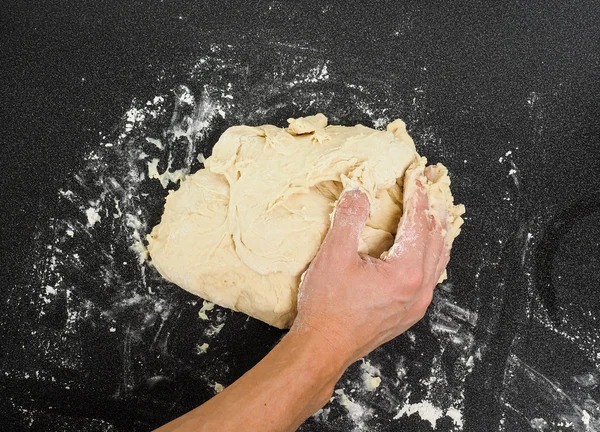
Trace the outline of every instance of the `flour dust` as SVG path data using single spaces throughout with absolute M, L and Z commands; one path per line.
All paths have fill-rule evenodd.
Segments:
M 366 79 L 349 82 L 337 68 L 319 53 L 280 47 L 266 60 L 257 58 L 231 46 L 214 44 L 207 55 L 182 67 L 184 75 L 167 71 L 158 79 L 163 91 L 149 98 L 134 99 L 114 132 L 100 134 L 98 142 L 91 144 L 78 170 L 58 192 L 55 216 L 36 233 L 37 254 L 30 288 L 35 294 L 39 328 L 32 336 L 31 355 L 44 356 L 37 370 L 28 371 L 27 380 L 55 380 L 67 390 L 102 384 L 77 378 L 95 362 L 103 361 L 102 356 L 93 353 L 88 344 L 99 344 L 121 361 L 113 370 L 117 380 L 110 388 L 116 399 L 128 399 L 144 389 L 170 385 L 181 368 L 191 371 L 199 390 L 209 397 L 234 380 L 231 363 L 235 349 L 226 343 L 226 335 L 243 339 L 251 326 L 236 314 L 207 304 L 164 281 L 150 264 L 145 247 L 145 237 L 160 218 L 165 195 L 189 175 L 199 169 L 221 133 L 228 127 L 238 124 L 285 124 L 286 118 L 324 112 L 332 123 L 361 124 L 383 129 L 394 118 L 404 118 L 420 152 L 442 159 L 452 157 L 452 148 L 444 145 L 436 126 L 425 123 L 429 109 L 426 89 L 419 87 L 406 91 L 389 83 Z M 437 291 L 428 319 L 394 342 L 352 366 L 342 378 L 330 403 L 299 428 L 306 431 L 318 424 L 333 430 L 375 431 L 385 426 L 401 427 L 415 420 L 432 428 L 462 431 L 465 381 L 484 349 L 474 341 L 474 329 L 479 319 L 476 313 L 463 307 L 455 297 L 454 286 L 448 282 Z M 407 354 L 430 351 L 429 361 L 421 363 L 410 361 Z M 518 168 L 509 163 L 508 174 L 518 188 Z M 73 372 L 64 376 L 55 376 L 58 369 Z

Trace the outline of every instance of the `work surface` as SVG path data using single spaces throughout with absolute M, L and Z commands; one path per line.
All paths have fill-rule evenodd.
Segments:
M 213 397 L 217 383 L 227 387 L 266 354 L 284 333 L 243 315 L 216 307 L 208 311 L 201 300 L 164 281 L 140 256 L 143 238 L 159 220 L 164 196 L 177 185 L 148 178 L 148 164 L 157 159 L 158 172 L 199 169 L 221 132 L 240 123 L 285 125 L 288 117 L 324 112 L 334 123 L 382 127 L 393 118 L 404 118 L 421 154 L 450 168 L 454 196 L 467 207 L 465 227 L 454 246 L 448 281 L 439 287 L 425 320 L 351 367 L 339 383 L 332 402 L 302 426 L 301 431 L 453 431 L 600 431 L 600 290 L 600 8 L 596 2 L 450 2 L 441 7 L 420 2 L 377 2 L 370 6 L 321 2 L 217 2 L 212 6 L 190 1 L 179 2 L 84 5 L 78 3 L 5 6 L 2 15 L 3 55 L 2 212 L 3 300 L 0 370 L 0 423 L 3 430 L 85 431 L 150 430 Z M 381 377 L 381 385 L 372 392 L 366 386 L 369 377 Z

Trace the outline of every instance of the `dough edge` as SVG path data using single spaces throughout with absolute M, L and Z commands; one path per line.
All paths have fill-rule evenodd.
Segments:
M 147 237 L 149 253 L 153 264 L 162 276 L 186 290 L 221 306 L 243 312 L 278 328 L 289 328 L 295 319 L 297 295 L 302 275 L 316 253 L 327 231 L 329 220 L 339 196 L 321 202 L 320 219 L 314 223 L 323 229 L 305 228 L 313 231 L 310 245 L 295 248 L 302 256 L 302 262 L 270 264 L 270 260 L 254 255 L 256 251 L 245 244 L 246 228 L 235 225 L 248 222 L 252 227 L 269 227 L 274 221 L 239 218 L 240 205 L 242 214 L 256 203 L 257 194 L 238 184 L 245 175 L 253 182 L 252 186 L 261 184 L 260 175 L 268 176 L 267 165 L 253 171 L 250 167 L 264 162 L 262 156 L 277 158 L 283 166 L 294 158 L 302 158 L 305 144 L 322 150 L 307 153 L 306 157 L 321 157 L 328 152 L 336 152 L 336 146 L 348 146 L 346 157 L 361 146 L 383 149 L 372 144 L 386 138 L 389 142 L 389 149 L 404 153 L 396 158 L 401 162 L 400 169 L 385 167 L 386 176 L 397 175 L 390 184 L 390 178 L 378 177 L 388 155 L 384 155 L 374 164 L 377 170 L 369 166 L 371 156 L 339 174 L 334 195 L 344 189 L 358 187 L 369 195 L 372 216 L 378 211 L 379 197 L 386 186 L 402 188 L 405 174 L 411 170 L 425 171 L 427 160 L 416 153 L 413 141 L 401 120 L 392 121 L 384 132 L 358 125 L 353 127 L 327 126 L 327 118 L 322 114 L 288 120 L 288 129 L 268 125 L 254 127 L 235 126 L 225 131 L 213 149 L 213 156 L 207 159 L 205 167 L 184 180 L 177 191 L 169 193 L 161 221 Z M 449 207 L 448 220 L 450 245 L 461 229 L 464 206 L 454 205 L 447 169 L 439 163 L 428 168 L 430 175 L 421 177 L 432 203 L 445 202 Z M 273 236 L 283 233 L 293 242 L 303 243 L 302 231 L 296 235 L 275 224 Z M 299 186 L 291 182 L 286 190 L 292 193 L 282 200 L 284 208 L 288 198 L 313 193 L 292 189 Z M 245 159 L 244 153 L 254 146 L 258 149 Z M 369 252 L 367 242 L 361 242 L 361 252 Z M 300 174 L 306 175 L 306 166 L 298 163 Z M 292 146 L 296 151 L 284 154 Z M 241 201 L 245 194 L 249 194 L 247 201 Z M 300 207 L 291 210 L 302 212 Z M 278 186 L 276 182 L 267 186 Z

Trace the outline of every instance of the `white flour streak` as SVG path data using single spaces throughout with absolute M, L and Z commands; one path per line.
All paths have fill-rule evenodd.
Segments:
M 299 84 L 316 83 L 328 80 L 329 78 L 328 65 L 327 61 L 320 65 L 316 66 L 310 69 L 306 72 L 301 75 L 296 76 L 293 80 L 287 83 L 287 87 L 293 87 Z
M 100 222 L 101 218 L 100 215 L 95 207 L 91 207 L 86 210 L 87 221 L 87 226 L 89 227 L 93 227 L 96 223 Z
M 335 392 L 335 398 L 341 406 L 345 408 L 350 418 L 353 422 L 355 426 L 355 431 L 366 431 L 370 430 L 366 426 L 365 421 L 373 415 L 372 410 L 363 406 L 362 406 L 354 401 L 345 394 L 344 389 L 337 389 Z
M 591 398 L 588 391 L 574 390 L 567 391 L 558 384 L 513 354 L 508 358 L 505 376 L 505 389 L 502 399 L 507 407 L 526 416 L 518 407 L 512 406 L 518 403 L 523 405 L 525 394 L 520 396 L 519 392 L 532 391 L 547 398 L 553 403 L 543 404 L 537 404 L 535 410 L 536 416 L 529 420 L 531 425 L 539 429 L 551 424 L 552 428 L 568 425 L 576 432 L 600 432 L 600 404 Z M 573 381 L 577 381 L 581 376 L 576 376 Z M 525 405 L 522 409 L 530 408 Z M 542 414 L 543 418 L 538 417 Z
M 598 384 L 598 379 L 596 375 L 592 373 L 586 373 L 581 375 L 573 377 L 573 380 L 583 387 L 595 388 Z
M 519 171 L 514 160 L 513 150 L 509 150 L 504 153 L 504 155 L 499 157 L 498 162 L 503 163 L 507 162 L 510 166 L 507 175 L 509 178 L 510 176 L 518 192 L 520 188 L 520 184 Z M 517 150 L 515 147 L 515 151 Z
M 463 425 L 462 414 L 462 412 L 457 409 L 453 407 L 450 407 L 446 412 L 446 416 L 450 417 L 453 421 L 456 426 L 462 429 Z
M 543 431 L 548 429 L 549 426 L 547 422 L 542 418 L 535 418 L 530 421 L 530 423 L 531 427 L 535 430 L 539 431 Z
M 229 313 L 208 305 L 188 304 L 185 295 L 163 280 L 147 261 L 145 238 L 154 223 L 159 220 L 166 194 L 201 166 L 219 136 L 229 125 L 278 123 L 291 116 L 323 111 L 334 122 L 365 122 L 382 129 L 394 118 L 405 118 L 419 150 L 425 149 L 441 159 L 451 156 L 434 125 L 426 124 L 429 111 L 426 90 L 420 87 L 407 91 L 370 76 L 358 77 L 352 82 L 339 82 L 340 73 L 322 54 L 307 47 L 269 45 L 275 59 L 271 64 L 232 46 L 213 44 L 210 54 L 187 65 L 188 72 L 176 82 L 164 83 L 160 94 L 131 102 L 114 133 L 101 134 L 82 161 L 81 168 L 58 193 L 60 219 L 53 219 L 39 239 L 35 292 L 41 317 L 64 311 L 64 321 L 56 325 L 55 340 L 40 334 L 37 343 L 50 359 L 77 371 L 83 364 L 78 352 L 85 352 L 79 328 L 90 327 L 117 340 L 122 358 L 119 396 L 125 396 L 148 377 L 136 375 L 145 358 L 171 358 L 169 339 L 182 309 L 193 306 L 202 329 L 188 347 L 195 361 L 211 358 L 214 362 L 201 373 L 207 388 L 223 381 L 229 365 L 212 356 Z M 400 404 L 413 389 L 424 390 L 424 401 L 406 407 L 404 414 L 418 413 L 434 424 L 445 414 L 460 428 L 464 381 L 474 361 L 472 328 L 478 317 L 457 304 L 446 292 L 430 311 L 431 329 L 439 345 L 426 367 L 409 361 L 397 352 L 373 366 L 368 359 L 350 369 L 344 380 L 345 390 L 336 391 L 335 399 L 342 407 L 325 408 L 315 417 L 339 424 L 369 431 L 391 418 L 377 418 L 383 405 L 388 413 L 396 413 Z M 405 341 L 423 352 L 430 348 L 422 330 L 410 330 Z M 442 356 L 447 349 L 463 350 L 449 370 L 442 367 Z M 407 377 L 417 372 L 429 377 L 413 384 Z M 165 70 L 159 84 L 175 74 Z M 195 347 L 204 352 L 201 357 L 194 354 Z
M 530 92 L 527 98 L 527 104 L 532 108 L 536 105 L 540 98 L 538 93 L 531 91 L 533 92 Z
M 185 87 L 180 87 L 171 95 L 157 95 L 144 102 L 133 100 L 116 131 L 109 134 L 100 134 L 100 142 L 83 157 L 81 168 L 67 185 L 58 191 L 57 217 L 37 233 L 39 255 L 33 268 L 35 282 L 31 289 L 38 300 L 39 319 L 51 320 L 52 325 L 35 337 L 32 347 L 45 353 L 44 360 L 50 370 L 59 365 L 75 372 L 83 366 L 79 352 L 90 352 L 80 332 L 82 328 L 95 328 L 98 333 L 105 332 L 118 340 L 124 338 L 120 351 L 122 356 L 121 384 L 116 396 L 127 395 L 138 383 L 138 366 L 149 353 L 159 356 L 166 353 L 169 338 L 174 326 L 164 324 L 176 316 L 180 301 L 176 299 L 176 292 L 148 265 L 145 240 L 151 215 L 160 215 L 164 197 L 156 181 L 147 174 L 147 158 L 155 162 L 158 179 L 163 183 L 178 182 L 194 169 L 199 145 L 210 130 L 216 113 L 224 107 L 213 93 L 204 92 L 197 98 Z M 216 336 L 223 328 L 224 322 L 216 322 L 210 331 Z M 232 96 L 224 92 L 224 101 L 232 101 Z M 222 321 L 229 315 L 217 314 Z M 72 389 L 77 382 L 67 382 Z M 221 364 L 220 371 L 226 371 L 227 367 Z
M 437 421 L 444 416 L 443 411 L 428 401 L 418 402 L 420 403 L 410 404 L 405 404 L 402 408 L 394 418 L 395 420 L 400 418 L 404 416 L 410 416 L 416 413 L 424 420 L 429 422 L 434 430 L 436 427 Z
M 372 391 L 376 390 L 379 386 L 381 382 L 381 371 L 377 368 L 372 365 L 369 360 L 363 359 L 360 367 L 363 371 L 362 377 L 365 389 L 368 391 Z
M 517 188 L 517 190 L 520 186 L 520 182 L 519 180 L 517 167 L 515 163 L 511 160 L 509 162 L 511 166 L 511 168 L 508 173 L 508 175 L 512 178 L 514 183 Z

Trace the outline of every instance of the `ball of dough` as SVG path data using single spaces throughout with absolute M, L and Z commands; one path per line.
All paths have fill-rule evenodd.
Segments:
M 361 235 L 360 252 L 379 257 L 392 246 L 402 211 L 403 175 L 411 165 L 425 165 L 426 160 L 418 155 L 402 121 L 396 119 L 383 132 L 359 125 L 351 127 L 327 125 L 327 117 L 318 115 L 290 120 L 286 129 L 270 125 L 231 127 L 221 136 L 202 169 L 185 179 L 178 190 L 168 195 L 161 221 L 147 238 L 152 263 L 165 278 L 186 290 L 214 303 L 245 313 L 279 328 L 290 328 L 296 314 L 297 293 L 301 276 L 316 254 L 330 225 L 330 215 L 343 189 L 347 187 L 359 187 L 368 194 L 371 205 L 370 217 Z M 428 188 L 431 198 L 446 200 L 451 205 L 450 220 L 453 237 L 459 234 L 463 206 L 453 206 L 446 169 L 439 164 L 430 169 Z

